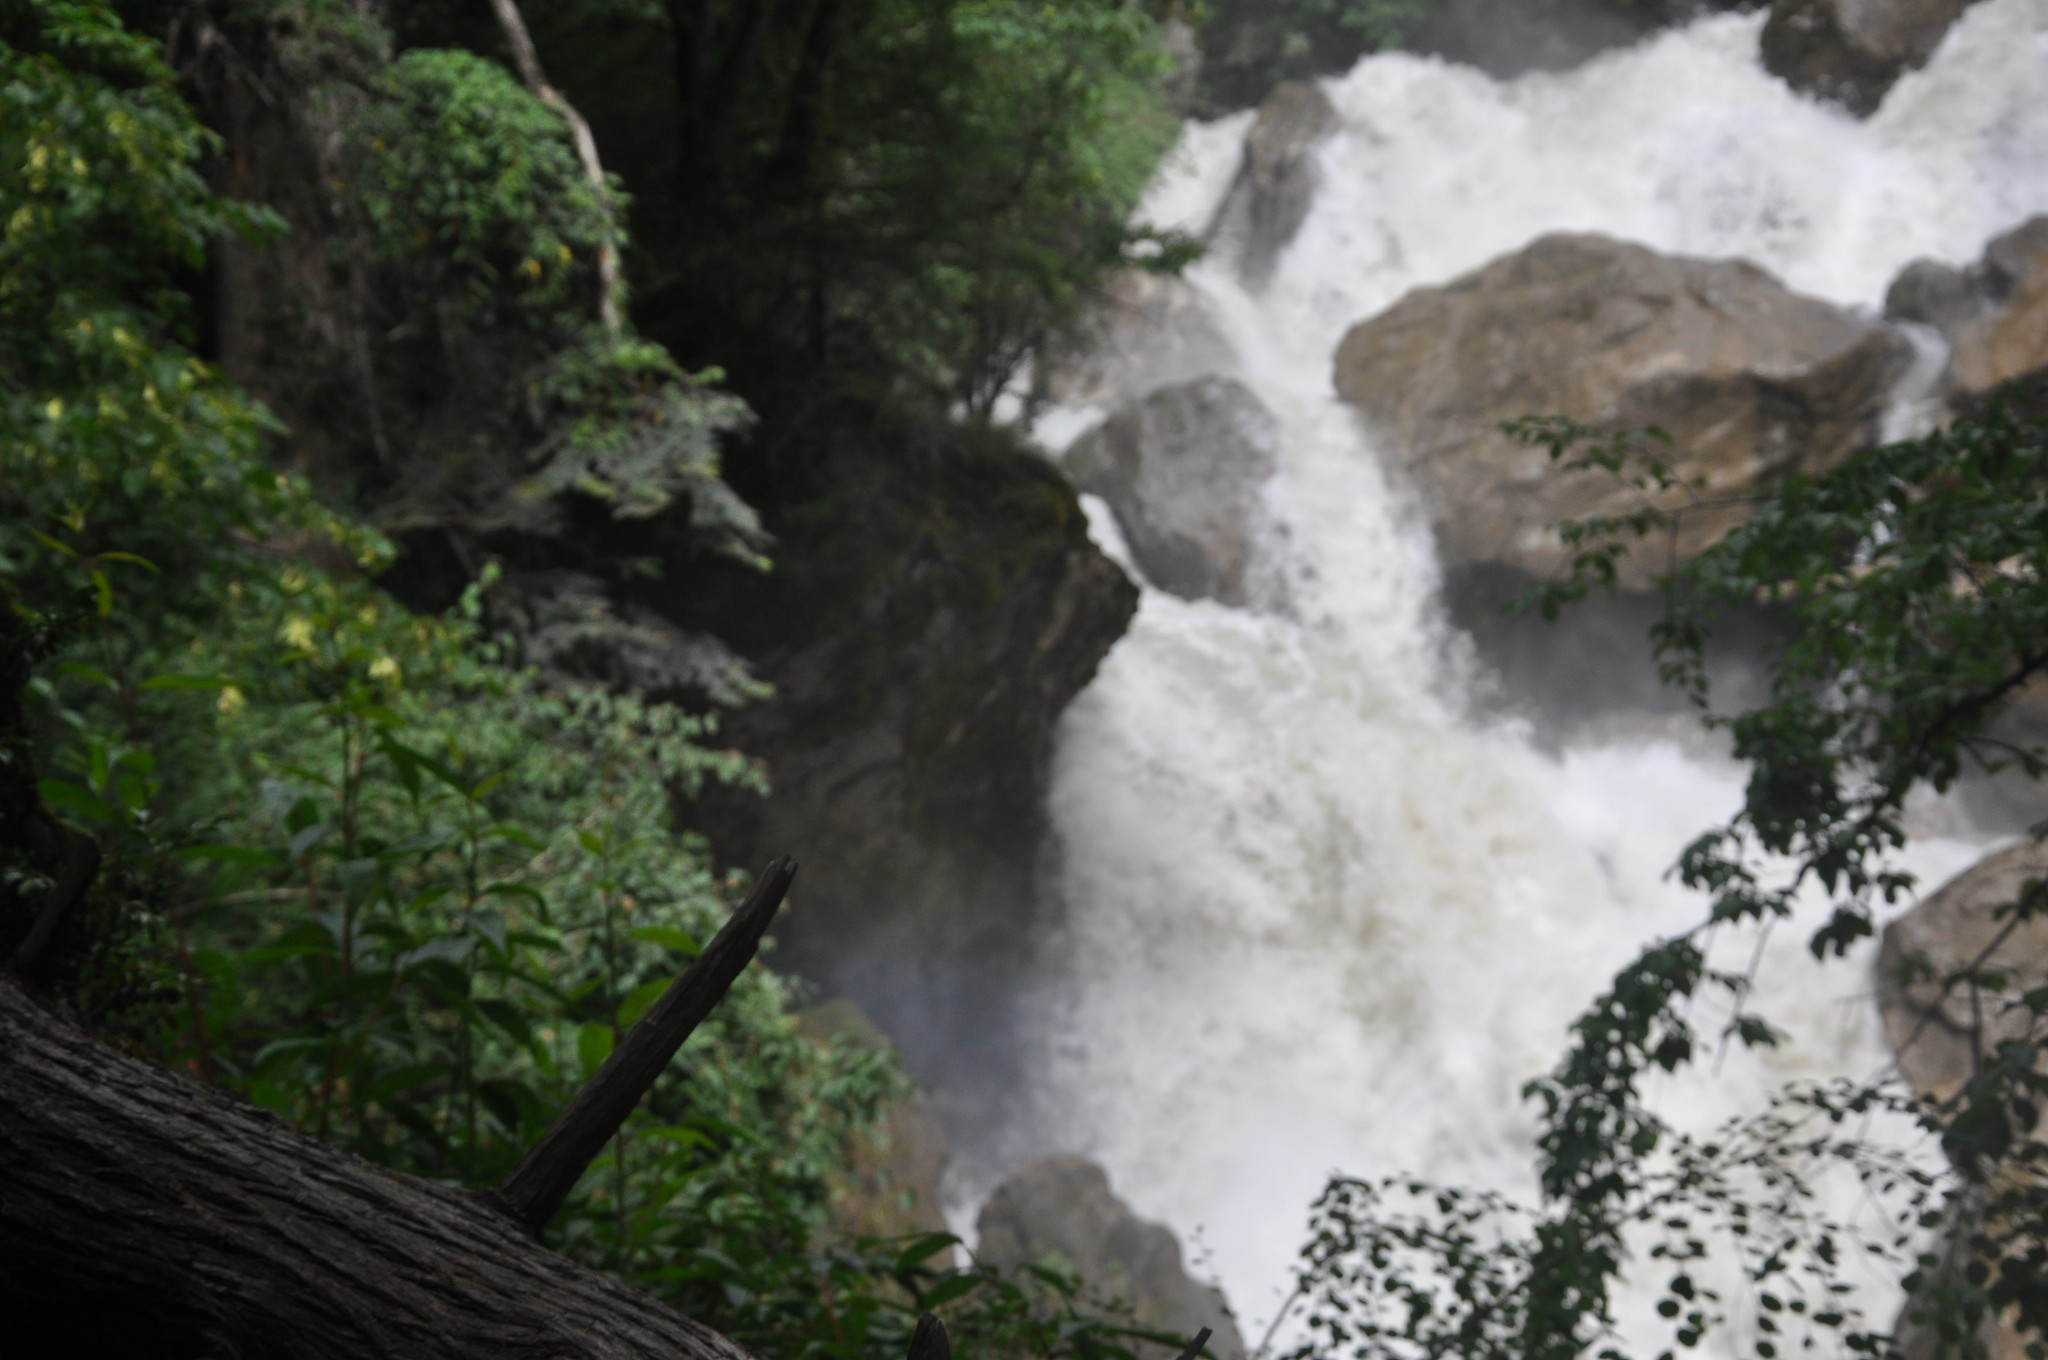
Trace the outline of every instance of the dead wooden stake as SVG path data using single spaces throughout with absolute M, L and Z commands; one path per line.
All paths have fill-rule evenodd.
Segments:
M 944 1326 L 934 1315 L 927 1313 L 919 1317 L 905 1360 L 951 1360 L 949 1341 Z
M 1207 1327 L 1202 1327 L 1189 1345 L 1180 1354 L 1177 1360 L 1195 1360 L 1201 1353 L 1212 1335 L 1212 1330 Z
M 796 871 L 796 861 L 786 856 L 770 863 L 745 901 L 684 973 L 665 991 L 494 1193 L 502 1208 L 537 1236 L 560 1207 L 582 1173 L 622 1125 L 695 1028 L 711 1012 L 753 956 Z

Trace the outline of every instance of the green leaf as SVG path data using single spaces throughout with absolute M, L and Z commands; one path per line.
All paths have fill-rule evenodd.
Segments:
M 609 1026 L 590 1022 L 580 1028 L 577 1039 L 577 1054 L 586 1078 L 593 1077 L 614 1049 L 615 1035 Z
M 241 682 L 232 677 L 217 675 L 195 675 L 164 673 L 151 676 L 141 682 L 139 689 L 145 692 L 180 691 L 216 691 L 238 686 Z
M 970 1272 L 960 1272 L 944 1278 L 930 1290 L 922 1292 L 918 1298 L 919 1307 L 924 1310 L 934 1310 L 973 1291 L 983 1283 L 980 1275 Z
M 891 1268 L 900 1273 L 938 1254 L 961 1244 L 960 1239 L 949 1233 L 929 1233 L 911 1239 L 898 1254 Z
M 84 821 L 104 826 L 118 825 L 125 820 L 121 812 L 92 791 L 66 780 L 46 777 L 38 782 L 38 790 L 43 802 L 53 809 Z
M 633 940 L 653 944 L 680 953 L 689 958 L 694 958 L 701 953 L 701 944 L 689 933 L 673 926 L 646 926 L 635 928 L 627 932 L 627 937 Z
M 637 1022 L 671 985 L 671 979 L 658 978 L 641 984 L 630 991 L 621 1001 L 617 1011 L 617 1023 L 621 1029 L 628 1028 Z

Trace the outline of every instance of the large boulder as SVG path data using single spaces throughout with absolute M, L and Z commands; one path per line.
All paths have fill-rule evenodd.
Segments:
M 1220 1360 L 1242 1360 L 1246 1348 L 1220 1292 L 1189 1277 L 1184 1267 L 1179 1243 L 1167 1227 L 1140 1218 L 1112 1192 L 1105 1170 L 1088 1159 L 1064 1154 L 1037 1159 L 1019 1168 L 989 1197 L 978 1218 L 976 1255 L 983 1261 L 1011 1271 L 1032 1264 L 1048 1264 L 1077 1273 L 1101 1298 L 1125 1302 L 1141 1324 L 1192 1338 L 1202 1326 L 1212 1330 L 1209 1352 Z
M 1842 104 L 1860 117 L 1875 110 L 1898 77 L 1926 63 L 1969 0 L 1775 0 L 1760 40 L 1765 67 L 1799 91 Z
M 1305 82 L 1286 82 L 1277 87 L 1260 105 L 1256 120 L 1245 138 L 1241 167 L 1208 232 L 1211 242 L 1235 254 L 1241 278 L 1251 287 L 1263 286 L 1306 219 L 1323 178 L 1316 150 L 1340 125 L 1337 111 L 1319 87 Z
M 1594 235 L 1552 235 L 1444 286 L 1420 289 L 1346 334 L 1334 360 L 1337 391 L 1365 415 L 1423 502 L 1448 567 L 1495 563 L 1543 578 L 1567 560 L 1554 521 L 1636 509 L 1639 495 L 1603 471 L 1558 471 L 1543 451 L 1502 434 L 1498 423 L 1530 414 L 1556 414 L 1601 427 L 1659 427 L 1673 436 L 1667 460 L 1678 477 L 1701 482 L 1708 499 L 1741 492 L 1795 469 L 1824 469 L 1875 439 L 1894 382 L 1912 362 L 1913 345 L 1895 329 L 1790 291 L 1753 264 L 1662 256 L 1642 247 Z M 1673 547 L 1681 560 L 1713 541 L 1747 514 L 1745 506 L 1726 503 L 1685 516 Z M 1623 585 L 1642 587 L 1664 563 L 1664 554 L 1638 552 L 1621 562 Z
M 1886 315 L 1932 326 L 1951 342 L 1951 356 L 1944 382 L 1950 399 L 1964 405 L 2016 380 L 2048 377 L 2048 214 L 2034 218 L 1990 241 L 1979 261 L 1962 269 L 1927 260 L 1914 261 L 1895 280 L 1886 294 Z
M 2023 1037 L 2032 1018 L 2025 1010 L 2007 1011 L 1997 998 L 1975 997 L 1968 987 L 1944 987 L 1943 979 L 1975 961 L 2014 980 L 2013 995 L 2048 982 L 2048 913 L 2017 926 L 2001 939 L 2011 921 L 1998 910 L 2017 901 L 2028 881 L 2048 877 L 2048 843 L 2030 840 L 1988 856 L 1890 924 L 1884 931 L 1879 961 L 1878 993 L 1880 1013 L 1903 1075 L 1918 1092 L 1946 1100 L 1972 1076 L 1978 1052 L 1988 1052 L 2003 1039 Z
M 1237 606 L 1251 602 L 1257 539 L 1269 529 L 1260 491 L 1275 470 L 1279 435 L 1273 416 L 1243 384 L 1231 378 L 1211 377 L 1162 389 L 1121 409 L 1071 447 L 1066 462 L 1080 489 L 1102 496 L 1112 509 L 1138 566 L 1152 584 L 1187 599 L 1209 598 Z

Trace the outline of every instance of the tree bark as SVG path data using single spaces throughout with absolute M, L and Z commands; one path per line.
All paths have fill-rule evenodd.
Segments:
M 608 197 L 609 190 L 591 129 L 585 119 L 546 78 L 515 0 L 491 0 L 492 8 L 513 55 L 515 65 L 528 89 L 568 125 L 579 162 L 590 185 L 601 199 Z M 620 306 L 623 287 L 617 246 L 608 229 L 598 253 L 600 291 L 599 306 L 601 322 L 608 336 L 615 339 L 621 334 L 622 320 Z
M 742 1347 L 617 1282 L 548 1251 L 484 1197 L 389 1172 L 316 1140 L 266 1112 L 102 1044 L 36 1006 L 12 981 L 0 976 L 0 1297 L 7 1353 L 298 1360 L 586 1360 L 660 1357 L 687 1360 L 751 1360 Z
M 864 0 L 815 0 L 787 97 L 778 146 L 764 173 L 765 190 L 771 199 L 795 202 L 809 189 L 823 132 L 829 76 Z

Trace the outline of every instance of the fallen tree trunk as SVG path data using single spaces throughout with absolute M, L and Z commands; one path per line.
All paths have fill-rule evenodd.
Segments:
M 21 1337 L 47 1338 L 48 1354 L 276 1360 L 650 1360 L 752 1360 L 742 1347 L 607 1276 L 572 1263 L 537 1242 L 529 1198 L 462 1191 L 381 1169 L 222 1092 L 101 1044 L 36 1005 L 14 982 L 0 975 L 0 1348 L 15 1356 Z M 644 1069 L 645 1054 L 680 1043 L 679 1023 L 701 1018 L 707 985 L 722 993 L 757 942 L 794 868 L 783 861 L 772 870 L 695 966 L 622 1045 Z M 582 1107 L 564 1113 L 564 1125 L 589 1126 Z M 623 1118 L 638 1093 L 600 1118 Z

